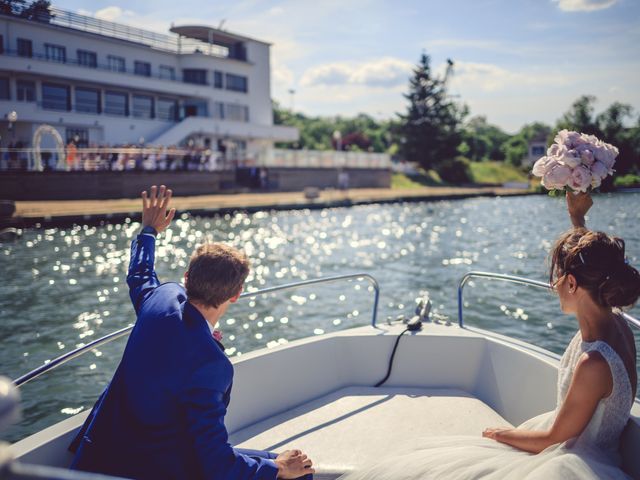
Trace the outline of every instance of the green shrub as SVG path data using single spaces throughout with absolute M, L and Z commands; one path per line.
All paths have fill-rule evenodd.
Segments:
M 471 180 L 470 160 L 462 156 L 458 156 L 453 159 L 445 160 L 438 164 L 435 169 L 442 180 L 448 183 L 455 184 L 469 183 Z
M 633 187 L 640 187 L 640 175 L 630 174 L 614 178 L 614 186 L 624 188 Z

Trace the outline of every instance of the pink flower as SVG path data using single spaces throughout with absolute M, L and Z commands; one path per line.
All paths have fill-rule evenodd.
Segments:
M 548 189 L 563 189 L 573 174 L 571 169 L 565 165 L 555 162 L 546 172 L 542 179 L 542 185 Z
M 544 156 L 537 160 L 534 165 L 532 171 L 533 175 L 539 177 L 543 177 L 547 170 L 547 164 L 554 159 Z
M 564 146 L 557 143 L 554 143 L 548 148 L 547 153 L 548 156 L 563 156 L 567 149 Z
M 568 142 L 568 136 L 569 132 L 567 129 L 563 129 L 558 132 L 554 138 L 554 142 L 560 145 L 566 145 Z
M 609 172 L 608 168 L 601 162 L 599 161 L 595 161 L 591 167 L 591 172 L 594 178 L 595 177 L 600 179 L 604 179 L 607 175 L 608 177 Z
M 571 168 L 574 168 L 578 166 L 582 163 L 580 158 L 578 154 L 575 150 L 568 150 L 560 159 L 564 164 Z
M 217 329 L 216 328 L 213 332 L 213 337 L 216 341 L 221 342 L 223 338 L 223 335 L 221 331 Z
M 588 149 L 583 149 L 581 153 L 581 157 L 582 163 L 590 167 L 594 164 L 595 158 L 592 151 Z
M 586 192 L 590 185 L 591 185 L 592 177 L 590 170 L 586 167 L 581 165 L 573 169 L 567 184 L 570 188 L 576 191 Z

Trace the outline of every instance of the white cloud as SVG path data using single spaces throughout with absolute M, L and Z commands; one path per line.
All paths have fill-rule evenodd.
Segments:
M 507 89 L 520 89 L 526 86 L 564 86 L 569 83 L 568 79 L 563 75 L 557 74 L 517 71 L 512 71 L 494 64 L 490 64 L 467 62 L 456 62 L 454 69 L 454 75 L 451 81 L 451 86 L 455 88 L 474 88 L 486 92 L 490 92 L 501 91 Z
M 116 6 L 108 6 L 95 12 L 94 16 L 99 19 L 110 21 L 114 21 L 120 18 L 124 15 L 124 11 L 120 7 Z
M 343 62 L 331 63 L 309 68 L 303 73 L 300 83 L 304 86 L 356 85 L 364 85 L 372 87 L 391 87 L 406 83 L 411 72 L 412 64 L 400 59 L 388 57 L 378 59 L 358 64 Z
M 559 8 L 564 11 L 571 12 L 588 12 L 606 9 L 611 7 L 616 4 L 618 0 L 551 0 L 555 3 L 557 3 Z

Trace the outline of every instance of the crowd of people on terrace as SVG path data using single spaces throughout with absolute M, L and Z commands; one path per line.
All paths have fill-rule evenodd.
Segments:
M 46 171 L 60 170 L 65 171 L 209 171 L 232 169 L 240 166 L 249 166 L 250 161 L 238 154 L 230 155 L 225 151 L 214 150 L 210 148 L 195 146 L 180 147 L 176 146 L 156 146 L 127 144 L 112 146 L 90 144 L 85 147 L 76 146 L 76 142 L 70 141 L 64 149 L 64 156 L 60 162 L 61 152 L 54 148 L 42 148 L 40 152 L 40 161 L 42 169 Z M 18 141 L 0 149 L 0 170 L 36 170 L 35 150 Z

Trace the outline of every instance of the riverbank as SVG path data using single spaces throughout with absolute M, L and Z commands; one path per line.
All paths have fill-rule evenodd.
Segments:
M 260 192 L 180 197 L 174 197 L 172 202 L 178 213 L 187 212 L 191 214 L 207 216 L 239 211 L 314 209 L 380 203 L 388 203 L 445 200 L 484 196 L 504 196 L 525 195 L 533 193 L 525 190 L 495 187 L 422 187 L 410 189 L 353 189 L 345 192 L 336 190 L 321 190 L 317 199 L 306 199 L 304 192 Z M 76 224 L 92 224 L 120 222 L 128 218 L 136 221 L 140 216 L 140 199 L 109 200 L 17 201 L 15 214 L 10 219 L 0 219 L 0 228 L 13 227 L 17 228 L 34 227 L 61 226 Z

